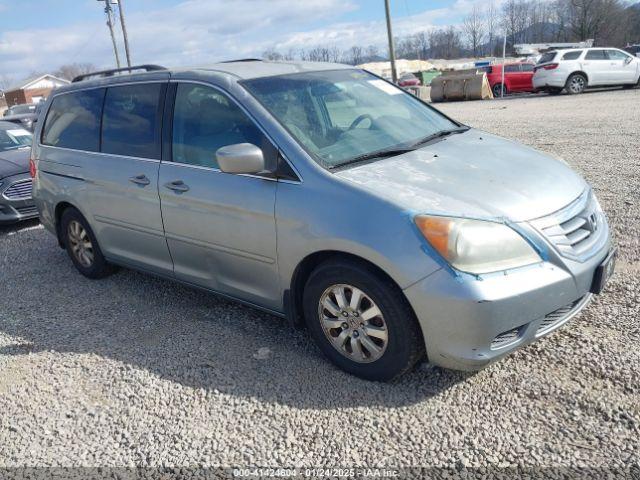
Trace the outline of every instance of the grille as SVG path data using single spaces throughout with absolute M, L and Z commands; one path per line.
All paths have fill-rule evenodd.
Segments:
M 595 249 L 606 237 L 605 233 L 607 229 L 605 218 L 598 206 L 597 202 L 591 192 L 587 192 L 566 208 L 550 216 L 533 221 L 532 224 L 555 246 L 562 256 L 572 259 L 581 261 L 586 260 Z
M 502 333 L 495 337 L 491 344 L 490 348 L 495 350 L 506 346 L 511 344 L 515 342 L 519 339 L 521 331 L 523 327 L 518 327 Z
M 16 208 L 16 209 L 20 215 L 24 215 L 24 216 L 28 215 L 37 214 L 37 208 L 34 206 L 27 206 L 25 207 L 20 207 Z
M 32 195 L 32 180 L 28 179 L 15 182 L 6 189 L 4 193 L 4 197 L 10 200 L 26 200 L 31 199 Z
M 564 322 L 574 310 L 582 301 L 585 297 L 582 297 L 577 300 L 546 315 L 539 326 L 535 335 L 539 335 L 548 331 Z

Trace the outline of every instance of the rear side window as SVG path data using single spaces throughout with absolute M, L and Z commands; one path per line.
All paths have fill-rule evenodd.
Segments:
M 521 70 L 524 72 L 533 72 L 534 70 L 534 65 L 526 63 L 522 64 L 521 65 Z
M 97 89 L 68 93 L 55 97 L 48 112 L 42 135 L 42 143 L 45 145 L 96 152 L 99 150 L 100 132 L 100 121 L 105 89 Z
M 539 64 L 545 63 L 553 61 L 557 53 L 558 52 L 547 52 L 542 55 L 539 60 L 538 63 Z
M 160 159 L 160 127 L 161 109 L 160 94 L 165 84 L 156 83 L 152 84 L 141 84 L 112 87 L 108 88 L 105 100 L 102 124 L 102 152 L 112 154 L 154 159 Z
M 566 53 L 562 56 L 562 60 L 575 60 L 579 58 L 581 56 L 582 52 L 583 51 L 571 51 Z
M 506 65 L 505 68 L 505 72 L 511 73 L 520 71 L 519 65 Z
M 607 57 L 604 50 L 589 50 L 586 55 L 585 58 L 587 60 L 607 60 Z

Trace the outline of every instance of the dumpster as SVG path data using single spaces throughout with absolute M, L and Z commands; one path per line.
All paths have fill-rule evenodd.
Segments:
M 435 102 L 453 100 L 476 100 L 493 98 L 490 86 L 484 71 L 479 71 L 475 69 L 445 72 L 431 81 L 431 101 Z

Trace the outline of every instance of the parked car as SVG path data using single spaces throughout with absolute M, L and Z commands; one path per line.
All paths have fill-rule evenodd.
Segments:
M 640 84 L 640 58 L 634 57 L 622 50 L 611 48 L 586 48 L 555 51 L 544 53 L 536 65 L 533 80 L 533 85 L 536 90 L 557 94 L 564 90 L 571 95 L 581 93 L 588 87 L 621 85 L 629 88 Z
M 640 44 L 635 44 L 637 45 L 631 45 L 627 46 L 624 50 L 633 56 L 640 57 Z
M 117 264 L 153 273 L 235 299 L 289 319 L 292 325 L 304 325 L 327 357 L 344 370 L 367 379 L 388 380 L 405 372 L 426 355 L 434 364 L 457 369 L 477 369 L 557 329 L 587 305 L 592 295 L 600 292 L 613 270 L 615 257 L 605 216 L 590 186 L 565 163 L 526 147 L 460 124 L 401 89 L 360 69 L 334 64 L 238 61 L 200 70 L 162 70 L 158 67 L 138 67 L 141 73 L 114 75 L 114 71 L 81 77 L 56 91 L 45 105 L 46 119 L 38 124 L 33 152 L 34 196 L 43 224 L 56 238 L 80 273 L 91 279 L 105 277 Z
M 419 79 L 412 73 L 404 73 L 399 77 L 398 81 L 398 85 L 402 87 L 406 87 L 417 86 L 421 85 L 421 83 Z
M 2 120 L 7 122 L 11 122 L 19 125 L 32 132 L 34 124 L 37 120 L 39 112 L 38 104 L 21 104 L 11 106 L 5 111 Z
M 32 185 L 32 179 L 29 173 L 29 161 L 32 139 L 32 134 L 14 123 L 0 121 L 0 224 L 8 224 L 37 217 L 37 210 L 33 202 L 31 193 Z
M 533 87 L 532 80 L 534 69 L 534 64 L 530 63 L 510 63 L 504 65 L 504 84 L 502 72 L 503 65 L 492 65 L 482 68 L 487 74 L 487 78 L 491 88 L 494 97 L 501 97 L 504 89 L 504 95 L 517 92 L 533 92 Z

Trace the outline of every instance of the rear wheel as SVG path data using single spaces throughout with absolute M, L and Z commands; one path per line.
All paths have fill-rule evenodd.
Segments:
M 392 380 L 412 368 L 424 356 L 424 346 L 421 331 L 412 310 L 396 285 L 366 266 L 350 261 L 335 260 L 322 264 L 309 276 L 304 292 L 304 304 L 305 322 L 313 339 L 326 356 L 336 365 L 347 372 L 368 380 L 385 381 Z
M 585 89 L 587 85 L 587 80 L 585 76 L 579 73 L 571 74 L 567 80 L 565 88 L 569 94 L 578 94 L 582 93 Z
M 102 278 L 112 273 L 115 269 L 112 265 L 108 264 L 103 256 L 97 241 L 93 233 L 86 220 L 78 210 L 74 208 L 68 208 L 63 213 L 61 219 L 61 229 L 63 242 L 68 254 L 78 271 L 83 275 L 89 278 L 94 279 Z
M 504 95 L 507 95 L 508 91 L 507 86 L 501 83 L 498 83 L 493 86 L 492 90 L 494 98 L 498 98 Z

